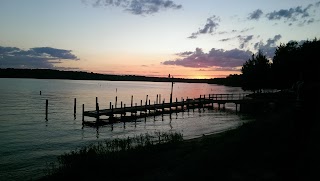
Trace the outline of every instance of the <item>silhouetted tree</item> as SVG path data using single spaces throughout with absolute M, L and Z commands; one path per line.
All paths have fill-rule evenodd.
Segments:
M 243 84 L 242 88 L 245 90 L 249 90 L 262 92 L 260 91 L 265 88 L 269 88 L 270 76 L 270 65 L 269 61 L 266 57 L 265 54 L 264 56 L 260 50 L 256 55 L 253 54 L 251 59 L 250 59 L 244 63 L 242 69 L 241 69 L 243 77 Z
M 275 52 L 275 56 L 273 57 L 272 72 L 273 86 L 277 88 L 288 88 L 292 86 L 298 79 L 299 77 L 299 73 L 301 69 L 301 65 L 303 65 L 298 62 L 301 60 L 300 56 L 300 47 L 297 42 L 293 41 L 286 44 L 281 44 L 277 48 Z
M 306 82 L 315 81 L 319 81 L 320 77 L 318 72 L 319 72 L 320 63 L 319 59 L 320 45 L 320 41 L 316 39 L 312 41 L 305 41 L 303 44 L 299 45 L 298 42 L 293 41 L 286 44 L 282 44 L 277 47 L 273 61 L 272 67 L 273 83 L 276 88 L 289 88 L 298 81 L 301 77 Z

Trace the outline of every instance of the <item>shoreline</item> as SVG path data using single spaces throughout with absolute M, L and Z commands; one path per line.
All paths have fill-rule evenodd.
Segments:
M 87 177 L 92 179 L 104 178 L 104 174 L 109 173 L 107 178 L 117 178 L 121 180 L 177 180 L 198 179 L 237 180 L 275 180 L 292 179 L 301 176 L 299 170 L 305 171 L 306 167 L 300 168 L 300 160 L 295 158 L 298 155 L 305 156 L 296 149 L 296 138 L 295 136 L 297 129 L 295 124 L 296 116 L 294 105 L 281 105 L 281 108 L 274 111 L 265 113 L 258 116 L 252 121 L 245 123 L 237 128 L 214 134 L 209 134 L 196 138 L 185 140 L 174 145 L 163 145 L 152 151 L 135 152 L 124 157 L 119 158 L 110 163 L 101 163 L 103 168 L 95 167 L 95 171 L 96 175 L 90 175 Z M 70 178 L 76 177 L 71 169 L 66 173 L 51 179 Z M 109 170 L 106 173 L 105 169 Z

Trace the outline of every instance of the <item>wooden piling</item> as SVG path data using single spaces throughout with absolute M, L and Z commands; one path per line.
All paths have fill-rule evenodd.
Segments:
M 99 120 L 100 122 L 100 115 L 99 111 L 100 111 L 99 107 L 99 103 L 96 103 L 96 112 L 97 116 L 96 114 L 97 118 L 96 116 L 98 122 Z
M 115 108 L 117 108 L 117 95 L 115 98 Z
M 133 105 L 133 94 L 131 97 L 131 108 Z
M 161 111 L 162 115 L 162 120 L 163 122 L 164 109 L 164 104 L 165 102 L 163 100 L 162 107 L 162 113 Z
M 183 112 L 184 110 L 184 99 L 182 97 L 182 105 L 181 108 Z
M 155 122 L 156 110 L 156 101 L 154 104 L 154 120 Z
M 111 115 L 109 117 L 109 123 L 110 121 L 113 125 L 113 121 L 114 113 L 113 115 L 114 109 L 114 105 L 112 105 L 111 108 Z
M 82 122 L 84 122 L 84 104 L 82 104 Z
M 150 109 L 149 107 L 148 111 L 149 115 L 150 113 Z M 151 105 L 150 102 L 150 98 L 149 101 L 149 106 Z
M 146 100 L 145 105 L 147 105 L 148 101 L 148 95 L 146 95 Z
M 76 98 L 74 98 L 74 116 L 76 113 Z
M 158 104 L 158 95 L 157 93 L 156 102 L 155 104 Z
M 126 113 L 126 104 L 124 104 L 123 110 L 123 114 L 125 117 Z M 125 118 L 123 121 L 125 122 Z
M 46 103 L 45 114 L 45 119 L 48 120 L 48 99 L 46 99 Z

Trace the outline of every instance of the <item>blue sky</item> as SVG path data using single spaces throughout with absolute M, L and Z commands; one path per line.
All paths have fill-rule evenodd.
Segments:
M 84 71 L 114 74 L 130 74 L 154 76 L 165 76 L 170 73 L 177 77 L 205 78 L 220 77 L 235 73 L 240 73 L 239 69 L 252 53 L 262 50 L 268 57 L 272 58 L 276 46 L 293 40 L 298 41 L 320 37 L 320 0 L 307 0 L 303 1 L 293 0 L 271 0 L 267 1 L 257 0 L 245 0 L 239 1 L 221 0 L 99 0 L 3 0 L 0 3 L 0 68 L 12 67 L 17 68 L 51 68 L 65 70 L 80 70 Z

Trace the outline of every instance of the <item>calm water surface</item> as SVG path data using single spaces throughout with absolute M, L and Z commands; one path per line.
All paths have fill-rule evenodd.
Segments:
M 0 79 L 0 176 L 1 180 L 27 180 L 39 178 L 45 173 L 46 164 L 55 161 L 57 156 L 85 145 L 106 139 L 118 138 L 156 132 L 181 132 L 185 139 L 195 138 L 203 134 L 216 133 L 237 127 L 250 118 L 235 114 L 235 108 L 234 104 L 226 105 L 227 111 L 210 110 L 200 111 L 193 111 L 175 114 L 171 118 L 166 114 L 163 121 L 161 116 L 154 118 L 141 119 L 136 123 L 122 123 L 96 128 L 82 126 L 81 117 L 82 104 L 85 104 L 85 110 L 95 110 L 95 98 L 98 97 L 100 108 L 109 108 L 109 101 L 114 104 L 116 95 L 120 106 L 120 101 L 129 106 L 133 94 L 135 103 L 140 104 L 140 100 L 146 101 L 146 94 L 153 103 L 156 99 L 157 95 L 161 94 L 161 100 L 168 102 L 172 83 L 145 82 L 88 81 L 78 80 L 49 80 L 27 79 Z M 241 88 L 202 84 L 174 83 L 173 98 L 195 98 L 202 94 L 227 93 L 238 93 L 243 92 Z M 49 100 L 49 112 L 47 122 L 45 118 L 45 99 Z M 75 118 L 73 112 L 74 98 L 77 98 L 77 113 Z

